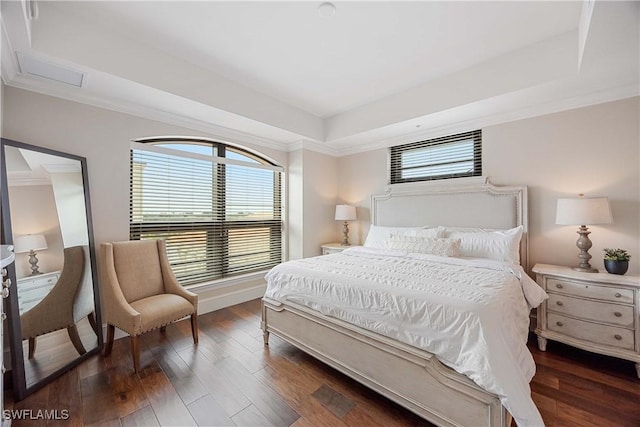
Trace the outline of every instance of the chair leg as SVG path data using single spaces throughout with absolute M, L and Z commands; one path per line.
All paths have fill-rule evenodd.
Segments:
M 73 325 L 68 327 L 67 330 L 69 336 L 71 341 L 73 344 L 77 352 L 81 355 L 85 354 L 86 350 L 83 345 L 78 333 L 76 325 L 75 324 Z
M 95 314 L 96 313 L 92 312 L 88 315 L 88 320 L 92 328 L 96 334 L 97 335 L 99 334 L 98 330 L 98 326 L 96 322 Z
M 191 315 L 191 325 L 192 333 L 194 344 L 198 344 L 198 332 L 197 317 L 197 313 L 195 313 Z
M 34 356 L 35 351 L 36 347 L 36 339 L 35 337 L 33 338 L 29 338 L 29 350 L 28 359 L 32 359 Z
M 107 327 L 107 338 L 105 346 L 104 353 L 105 356 L 109 356 L 112 350 L 114 338 L 115 330 L 115 326 L 108 324 Z
M 132 354 L 134 366 L 134 370 L 137 374 L 138 373 L 140 364 L 140 358 L 139 345 L 138 336 L 136 335 L 131 335 L 130 337 Z

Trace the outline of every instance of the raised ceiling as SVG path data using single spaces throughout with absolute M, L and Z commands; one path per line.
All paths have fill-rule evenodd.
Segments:
M 6 84 L 210 132 L 228 140 L 252 142 L 286 150 L 300 147 L 301 142 L 313 149 L 339 155 L 407 141 L 637 95 L 639 91 L 638 49 L 640 6 L 638 2 L 335 2 L 335 15 L 324 18 L 317 13 L 320 2 L 216 2 L 196 1 L 118 2 L 22 2 L 2 2 L 3 45 L 2 76 Z M 80 88 L 29 74 L 17 63 L 17 54 L 86 74 Z

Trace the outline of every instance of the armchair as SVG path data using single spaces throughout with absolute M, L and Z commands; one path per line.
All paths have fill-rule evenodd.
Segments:
M 32 359 L 35 353 L 36 345 L 36 338 L 47 333 L 66 328 L 71 341 L 80 355 L 87 353 L 78 334 L 76 323 L 83 318 L 88 316 L 93 327 L 96 323 L 93 316 L 92 293 L 89 287 L 91 301 L 83 302 L 89 299 L 81 289 L 92 286 L 83 284 L 83 279 L 85 275 L 85 249 L 81 246 L 65 247 L 63 266 L 59 279 L 49 293 L 37 304 L 21 315 L 22 340 L 29 339 L 29 351 L 28 358 Z M 82 293 L 83 304 L 79 304 L 79 297 Z
M 105 348 L 106 357 L 111 353 L 116 326 L 130 335 L 134 369 L 137 373 L 140 366 L 138 337 L 144 333 L 157 328 L 164 328 L 167 324 L 191 315 L 191 327 L 194 343 L 198 344 L 197 311 L 197 295 L 184 289 L 178 282 L 170 267 L 166 252 L 165 242 L 161 240 L 139 240 L 108 243 L 101 244 L 101 255 L 104 273 L 103 288 L 105 315 L 107 326 L 107 340 Z

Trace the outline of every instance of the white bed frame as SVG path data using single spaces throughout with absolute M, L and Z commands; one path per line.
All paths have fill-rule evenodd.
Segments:
M 298 304 L 288 302 L 282 303 L 264 298 L 262 304 L 262 327 L 265 345 L 268 345 L 269 334 L 273 333 L 279 337 L 435 424 L 441 426 L 510 426 L 511 417 L 501 404 L 497 396 L 482 389 L 465 376 L 443 365 L 430 353 L 371 332 L 337 319 L 328 317 Z M 497 187 L 485 182 L 481 184 L 448 186 L 415 184 L 390 188 L 386 194 L 371 196 L 371 218 L 373 224 L 391 226 L 412 226 L 435 225 L 506 229 L 522 225 L 524 230 L 521 248 L 522 265 L 527 269 L 527 190 L 525 186 Z

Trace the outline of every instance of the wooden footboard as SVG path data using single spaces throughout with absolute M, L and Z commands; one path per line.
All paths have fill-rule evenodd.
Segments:
M 433 423 L 442 426 L 509 426 L 511 418 L 501 404 L 497 396 L 482 389 L 466 377 L 441 364 L 432 354 L 365 330 L 336 319 L 328 317 L 300 305 L 289 303 L 284 304 L 264 298 L 262 302 L 262 328 L 266 345 L 271 332 L 277 336 Z

